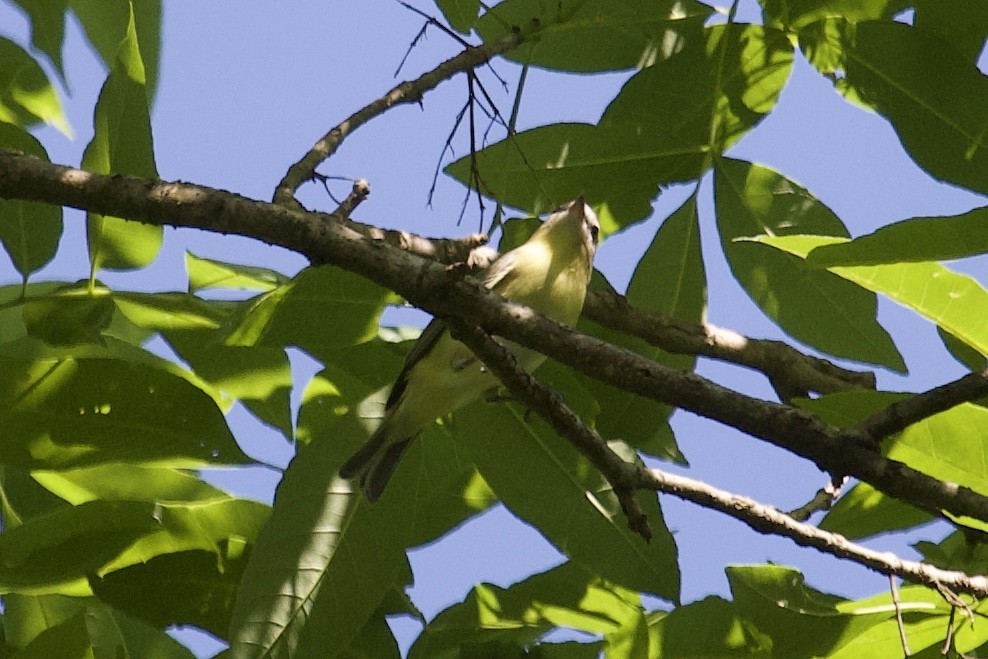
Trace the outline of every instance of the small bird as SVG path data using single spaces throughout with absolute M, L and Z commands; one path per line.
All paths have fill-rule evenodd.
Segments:
M 405 450 L 422 431 L 437 419 L 499 387 L 499 382 L 465 345 L 453 339 L 442 321 L 433 319 L 408 354 L 388 398 L 382 423 L 362 447 L 348 459 L 338 473 L 344 478 L 355 478 L 368 500 L 372 502 L 379 498 Z M 484 285 L 511 301 L 522 303 L 567 326 L 575 324 L 582 310 L 593 267 L 593 259 L 598 241 L 599 223 L 594 212 L 581 196 L 552 213 L 526 242 L 499 257 L 482 273 Z M 531 372 L 544 361 L 545 355 L 507 341 L 519 366 Z

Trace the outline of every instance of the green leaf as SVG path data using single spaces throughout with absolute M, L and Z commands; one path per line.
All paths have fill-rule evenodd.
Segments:
M 916 28 L 936 34 L 945 43 L 957 50 L 968 62 L 976 63 L 988 37 L 988 5 L 980 0 L 957 0 L 947 3 L 936 0 L 913 0 L 915 7 L 913 24 Z
M 480 0 L 436 0 L 437 5 L 451 27 L 457 31 L 464 34 L 469 34 L 477 21 L 480 5 Z
M 94 501 L 75 506 L 59 508 L 50 513 L 33 518 L 14 528 L 5 529 L 0 536 L 0 555 L 5 556 L 0 568 L 0 592 L 41 592 L 72 581 L 98 570 L 118 556 L 139 538 L 159 528 L 156 505 L 144 502 L 126 502 Z
M 96 500 L 111 500 L 159 502 L 201 502 L 218 499 L 229 499 L 230 495 L 187 472 L 172 468 L 147 466 L 127 463 L 111 464 L 57 471 L 38 470 L 31 472 L 31 477 L 48 490 L 74 505 Z
M 988 326 L 983 321 L 984 309 L 988 308 L 988 292 L 973 278 L 956 273 L 937 263 L 919 262 L 864 266 L 833 266 L 829 271 L 865 289 L 880 293 L 931 320 L 958 339 L 977 350 L 983 355 L 988 355 Z M 757 241 L 802 258 L 818 247 L 846 242 L 846 240 L 822 236 L 791 235 L 780 237 L 761 236 Z
M 67 0 L 82 26 L 87 38 L 108 68 L 113 69 L 121 42 L 129 38 L 133 30 L 139 38 L 140 57 L 144 64 L 148 89 L 153 91 L 148 95 L 151 99 L 156 88 L 160 61 L 161 0 Z
M 42 121 L 53 126 L 67 137 L 71 137 L 71 130 L 63 113 L 57 94 L 41 67 L 27 52 L 10 40 L 0 37 L 0 121 L 21 126 L 30 126 Z
M 85 615 L 87 637 L 97 651 L 96 657 L 113 656 L 164 659 L 192 659 L 192 653 L 165 633 L 130 618 L 102 604 L 93 598 L 67 597 L 55 595 L 29 596 L 11 594 L 5 596 L 4 630 L 10 643 L 19 648 L 25 647 L 47 629 L 63 623 L 77 615 Z M 57 651 L 44 657 L 62 657 L 61 652 Z
M 923 217 L 913 218 L 883 226 L 874 232 L 843 243 L 822 246 L 812 251 L 806 258 L 808 264 L 815 267 L 827 267 L 837 265 L 866 265 L 923 261 L 935 261 L 956 259 L 988 253 L 988 207 L 981 207 L 960 215 L 945 217 Z
M 910 157 L 933 177 L 983 193 L 988 193 L 988 144 L 985 140 L 985 128 L 988 123 L 988 78 L 948 44 L 922 30 L 897 22 L 865 22 L 855 25 L 844 25 L 841 32 L 846 79 L 842 82 L 857 98 L 873 107 L 890 121 Z
M 191 295 L 182 293 L 137 293 L 113 292 L 112 301 L 122 314 L 131 322 L 140 327 L 154 331 L 207 330 L 218 330 L 230 316 L 229 305 L 225 303 L 208 302 Z
M 882 622 L 894 618 L 894 609 L 890 607 L 882 610 L 855 607 L 842 598 L 816 590 L 804 584 L 803 575 L 794 569 L 778 566 L 765 565 L 761 566 L 729 566 L 726 570 L 737 612 L 753 629 L 771 639 L 772 655 L 781 657 L 810 656 L 833 656 L 831 653 Z M 885 646 L 876 646 L 868 656 L 891 656 L 902 649 L 900 644 L 893 649 Z
M 476 160 L 482 191 L 511 206 L 536 211 L 552 208 L 558 201 L 585 194 L 598 210 L 605 234 L 646 218 L 652 211 L 651 204 L 661 185 L 698 179 L 709 165 L 710 155 L 727 149 L 771 111 L 792 66 L 792 46 L 783 33 L 755 26 L 721 25 L 705 29 L 699 39 L 687 40 L 681 50 L 632 76 L 604 113 L 597 126 L 573 123 L 549 125 L 525 131 L 480 151 Z M 473 158 L 469 155 L 447 166 L 446 172 L 466 185 L 471 182 Z
M 267 292 L 287 283 L 291 279 L 271 269 L 252 266 L 229 263 L 199 257 L 190 252 L 186 252 L 185 260 L 189 281 L 189 292 L 194 293 L 206 289 L 240 289 Z
M 43 2 L 28 0 L 12 0 L 29 17 L 31 25 L 31 43 L 34 48 L 45 53 L 51 61 L 65 83 L 65 75 L 62 58 L 62 53 L 67 5 L 67 0 L 50 0 Z
M 83 343 L 96 343 L 103 344 L 103 334 L 112 321 L 114 310 L 113 300 L 104 295 L 90 295 L 87 291 L 70 284 L 63 289 L 54 291 L 48 295 L 26 298 L 23 302 L 23 319 L 28 335 L 41 340 L 52 346 L 72 346 Z
M 655 495 L 640 495 L 638 499 L 648 517 L 654 536 L 649 544 L 630 531 L 610 485 L 584 457 L 538 418 L 526 420 L 524 412 L 513 406 L 489 406 L 473 404 L 456 413 L 452 427 L 457 442 L 468 448 L 481 473 L 502 502 L 518 517 L 533 525 L 562 552 L 591 572 L 623 586 L 675 601 L 679 598 L 679 573 L 675 542 L 665 523 Z
M 980 371 L 988 366 L 988 358 L 955 337 L 938 326 L 937 328 L 938 334 L 948 352 L 960 363 L 971 371 Z
M 734 604 L 719 597 L 709 596 L 702 600 L 679 607 L 649 625 L 650 648 L 661 648 L 660 657 L 771 657 L 771 641 L 741 618 Z
M 17 659 L 48 659 L 55 656 L 66 659 L 95 659 L 94 648 L 91 644 L 84 614 L 80 612 L 67 620 L 46 629 L 34 639 L 31 643 L 17 654 Z
M 281 347 L 295 345 L 317 356 L 324 350 L 357 344 L 376 336 L 378 319 L 386 304 L 394 299 L 393 294 L 366 279 L 333 266 L 307 267 L 289 282 L 256 298 L 245 313 L 237 328 L 227 340 L 227 345 Z
M 111 71 L 101 90 L 94 114 L 94 136 L 86 148 L 82 162 L 83 168 L 98 173 L 128 174 L 148 178 L 157 178 L 151 132 L 149 95 L 146 85 L 146 71 L 139 49 L 136 29 L 132 13 L 126 35 L 116 52 Z M 87 234 L 92 272 L 103 268 L 124 270 L 144 267 L 155 259 L 163 239 L 163 227 L 150 225 L 90 212 L 87 217 Z
M 895 531 L 911 529 L 935 520 L 932 514 L 894 498 L 888 496 L 866 483 L 858 483 L 840 498 L 819 524 L 821 529 L 838 533 L 852 540 L 857 540 Z
M 486 583 L 475 586 L 462 603 L 456 604 L 439 613 L 424 629 L 409 652 L 409 659 L 442 656 L 462 656 L 464 646 L 507 643 L 513 646 L 532 647 L 539 638 L 554 628 L 570 629 L 596 635 L 614 634 L 628 627 L 634 628 L 640 619 L 641 607 L 639 595 L 609 583 L 572 562 L 568 562 L 505 588 Z
M 636 268 L 627 289 L 627 301 L 639 308 L 659 312 L 686 322 L 701 322 L 706 304 L 706 280 L 701 250 L 699 220 L 694 193 L 663 222 Z M 682 461 L 667 421 L 673 409 L 593 381 L 591 389 L 596 397 L 601 410 L 596 422 L 597 431 L 607 438 L 619 438 L 658 457 Z M 696 356 L 670 354 L 626 334 L 608 331 L 604 336 L 593 326 L 592 333 L 668 366 L 682 370 L 692 370 L 696 362 Z
M 531 0 L 506 0 L 489 9 L 477 24 L 477 31 L 485 41 L 493 41 L 504 35 L 506 29 L 518 27 L 523 29 L 534 28 L 532 37 L 519 47 L 504 54 L 507 59 L 546 68 L 585 73 L 648 67 L 658 59 L 668 58 L 683 39 L 695 36 L 712 13 L 712 8 L 695 1 L 660 0 L 644 3 L 629 3 L 618 0 L 564 0 L 548 3 Z
M 0 380 L 0 424 L 5 440 L 0 445 L 0 462 L 36 469 L 61 469 L 117 461 L 193 467 L 211 464 L 244 464 L 250 461 L 237 446 L 218 407 L 207 394 L 187 380 L 159 367 L 109 358 L 62 358 L 45 356 L 32 360 L 0 356 L 0 364 L 7 376 Z
M 737 160 L 721 159 L 715 167 L 715 203 L 721 243 L 733 273 L 748 294 L 764 313 L 794 338 L 833 355 L 881 365 L 900 372 L 905 372 L 905 365 L 888 334 L 876 321 L 877 303 L 875 295 L 834 275 L 808 269 L 800 260 L 784 254 L 773 253 L 749 242 L 738 242 L 739 238 L 759 236 L 759 242 L 768 242 L 774 236 L 789 236 L 793 234 L 817 234 L 825 236 L 848 236 L 843 223 L 823 204 L 802 187 L 775 171 L 763 166 Z
M 96 596 L 116 609 L 162 630 L 173 625 L 194 625 L 222 639 L 228 634 L 231 614 L 235 597 L 249 553 L 242 552 L 234 557 L 225 556 L 221 563 L 213 552 L 199 549 L 158 555 L 142 563 L 111 572 L 101 577 L 91 576 L 90 583 Z M 148 597 L 149 592 L 154 593 L 154 597 Z
M 778 26 L 793 29 L 799 29 L 810 23 L 826 18 L 838 16 L 852 22 L 867 20 L 888 19 L 914 3 L 913 0 L 760 0 L 766 21 Z
M 0 203 L 0 240 L 16 268 L 26 281 L 29 275 L 49 263 L 54 256 L 62 233 L 62 210 L 60 206 L 28 201 L 2 199 Z M 48 161 L 47 153 L 38 140 L 20 127 L 0 121 L 0 148 L 24 152 Z

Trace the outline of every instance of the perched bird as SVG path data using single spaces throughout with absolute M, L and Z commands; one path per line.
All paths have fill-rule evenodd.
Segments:
M 380 497 L 401 456 L 415 438 L 435 420 L 498 388 L 499 383 L 465 345 L 453 339 L 442 322 L 435 318 L 426 328 L 407 356 L 386 403 L 384 419 L 367 441 L 340 469 L 341 478 L 356 478 L 368 501 L 375 501 Z M 521 245 L 497 258 L 483 273 L 483 284 L 511 301 L 522 303 L 567 326 L 575 324 L 583 307 L 599 233 L 598 218 L 582 196 L 557 210 Z M 532 371 L 544 361 L 545 355 L 506 341 L 521 368 Z

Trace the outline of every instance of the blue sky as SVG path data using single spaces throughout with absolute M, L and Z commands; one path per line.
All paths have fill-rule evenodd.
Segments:
M 423 21 L 391 0 L 339 3 L 315 1 L 245 3 L 214 0 L 207 3 L 165 3 L 160 87 L 153 117 L 157 163 L 161 178 L 186 180 L 268 200 L 282 175 L 326 130 L 394 85 L 393 73 Z M 843 219 L 855 236 L 889 222 L 916 216 L 956 214 L 985 203 L 980 197 L 933 181 L 904 155 L 892 128 L 880 117 L 845 103 L 798 55 L 793 74 L 776 110 L 728 155 L 768 164 L 805 186 Z M 457 183 L 442 178 L 431 208 L 426 207 L 426 195 L 443 143 L 466 93 L 462 76 L 427 95 L 423 107 L 401 107 L 358 130 L 320 172 L 369 179 L 373 193 L 355 215 L 363 222 L 434 235 L 457 235 L 478 230 L 474 204 L 459 227 L 456 223 L 464 191 Z M 663 497 L 668 524 L 676 533 L 684 576 L 684 601 L 727 591 L 724 564 L 773 561 L 802 569 L 811 585 L 850 596 L 865 596 L 886 588 L 886 578 L 774 538 L 759 536 L 733 520 Z M 498 509 L 472 522 L 457 533 L 413 555 L 415 603 L 430 617 L 465 594 L 479 580 L 505 585 L 558 562 L 561 557 L 534 530 Z M 682 449 L 692 463 L 691 475 L 785 509 L 803 504 L 826 479 L 817 469 L 722 426 L 678 412 L 672 422 Z M 266 265 L 292 274 L 306 264 L 301 257 L 244 239 L 168 229 L 166 246 L 156 263 L 142 273 L 105 276 L 111 285 L 152 290 L 184 290 L 184 249 L 212 258 Z M 630 73 L 569 77 L 533 70 L 521 108 L 520 128 L 558 121 L 593 121 Z M 942 349 L 932 326 L 893 304 L 880 301 L 880 320 L 890 330 L 911 369 L 908 378 L 879 372 L 882 388 L 919 390 L 948 381 L 963 372 Z M 709 321 L 755 337 L 785 338 L 751 303 L 727 271 L 714 230 L 709 179 L 703 180 L 701 212 L 709 286 Z M 77 165 L 92 130 L 91 113 L 104 73 L 73 25 L 68 31 L 65 61 L 71 94 L 65 106 L 76 137 L 70 141 L 48 128 L 39 133 L 54 162 Z M 596 265 L 619 288 L 627 283 L 633 266 L 663 217 L 677 207 L 689 190 L 672 188 L 660 196 L 652 219 L 604 243 Z M 291 458 L 291 447 L 277 434 L 235 410 L 230 423 L 251 454 L 282 466 Z M 447 36 L 432 28 L 408 58 L 400 78 L 413 78 L 459 50 Z M 756 396 L 774 398 L 764 377 L 722 364 L 700 362 L 701 374 Z M 268 470 L 218 474 L 214 480 L 242 495 L 270 500 L 276 481 Z M 63 250 L 42 276 L 75 280 L 89 273 L 84 249 Z M 6 5 L 0 5 L 0 33 L 24 43 L 25 22 Z M 84 245 L 84 226 L 79 212 L 68 211 L 63 245 Z M 315 185 L 303 190 L 304 204 L 329 210 L 336 205 Z M 983 258 L 952 265 L 988 284 L 988 262 Z M 914 556 L 905 537 L 889 537 L 868 544 Z M 300 354 L 294 357 L 300 388 L 317 366 Z M 488 77 L 488 90 L 506 113 L 513 99 Z M 395 627 L 404 648 L 417 631 L 417 625 L 402 620 Z M 518 68 L 502 61 L 494 67 L 511 84 L 517 80 Z M 6 283 L 18 279 L 10 263 L 0 260 L 0 275 Z M 195 649 L 207 657 L 219 647 L 197 637 Z M 742 0 L 741 20 L 758 10 L 754 0 Z M 419 314 L 389 315 L 393 322 L 421 322 Z M 435 12 L 430 2 L 418 1 L 419 8 Z

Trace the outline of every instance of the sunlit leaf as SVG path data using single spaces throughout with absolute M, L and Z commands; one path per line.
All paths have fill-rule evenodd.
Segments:
M 288 282 L 289 278 L 275 271 L 266 268 L 222 262 L 196 256 L 190 252 L 186 252 L 185 263 L 189 278 L 189 292 L 193 293 L 206 289 L 237 289 L 261 291 L 269 291 Z
M 928 318 L 948 332 L 984 355 L 988 355 L 988 326 L 983 321 L 984 309 L 988 308 L 988 292 L 973 278 L 956 273 L 938 263 L 919 262 L 861 266 L 832 266 L 829 271 L 861 287 L 884 295 Z M 805 235 L 791 235 L 782 237 L 759 237 L 758 241 L 802 258 L 818 247 L 846 242 L 846 239 Z
M 0 461 L 30 468 L 66 468 L 125 460 L 180 466 L 250 462 L 234 441 L 219 409 L 209 396 L 186 379 L 150 365 L 108 358 L 70 358 L 42 357 L 32 360 L 3 356 L 0 361 L 6 377 L 0 380 L 0 426 L 5 440 L 0 445 Z
M 83 168 L 98 173 L 123 173 L 149 178 L 157 178 L 153 147 L 145 66 L 140 53 L 132 14 L 126 34 L 116 53 L 111 71 L 101 90 L 94 114 L 94 136 L 86 148 L 82 162 Z M 93 272 L 102 269 L 132 269 L 146 266 L 156 257 L 163 238 L 163 228 L 90 212 L 87 217 L 87 236 Z
M 532 29 L 535 36 L 519 47 L 504 54 L 507 59 L 542 67 L 583 73 L 646 67 L 660 59 L 667 58 L 681 48 L 683 40 L 695 37 L 712 11 L 709 7 L 693 0 L 660 0 L 644 3 L 630 3 L 617 0 L 565 0 L 549 3 L 532 0 L 506 0 L 489 9 L 477 24 L 477 32 L 487 41 L 495 40 L 511 28 Z
M 823 267 L 838 265 L 864 265 L 921 261 L 937 261 L 955 259 L 988 253 L 988 207 L 981 207 L 957 216 L 912 218 L 881 227 L 874 232 L 846 242 L 823 246 L 813 250 L 805 259 L 810 266 Z
M 67 137 L 71 137 L 71 130 L 63 113 L 57 94 L 41 67 L 30 54 L 10 40 L 0 37 L 0 121 L 21 126 L 30 126 L 42 121 L 55 127 Z
M 875 295 L 830 273 L 810 270 L 798 258 L 770 251 L 749 242 L 737 242 L 738 238 L 785 236 L 796 234 L 819 234 L 825 236 L 847 236 L 847 230 L 837 216 L 804 188 L 775 171 L 763 166 L 736 160 L 722 159 L 715 168 L 715 189 L 717 220 L 722 246 L 733 273 L 747 293 L 766 315 L 793 337 L 833 355 L 883 365 L 896 371 L 905 371 L 905 365 L 888 334 L 876 321 L 877 301 Z
M 909 0 L 760 0 L 766 21 L 793 29 L 799 29 L 812 22 L 837 15 L 852 22 L 890 18 L 915 2 Z
M 733 603 L 716 596 L 709 596 L 704 599 L 675 609 L 668 614 L 660 617 L 649 625 L 650 647 L 661 648 L 660 657 L 700 656 L 719 657 L 754 657 L 770 656 L 771 640 L 744 621 Z
M 157 84 L 160 55 L 161 25 L 161 0 L 66 0 L 81 24 L 87 38 L 108 68 L 113 68 L 121 41 L 128 39 L 132 29 L 136 32 L 142 61 L 146 73 L 147 87 L 151 92 L 148 97 L 153 97 Z M 133 14 L 133 27 L 130 18 Z

